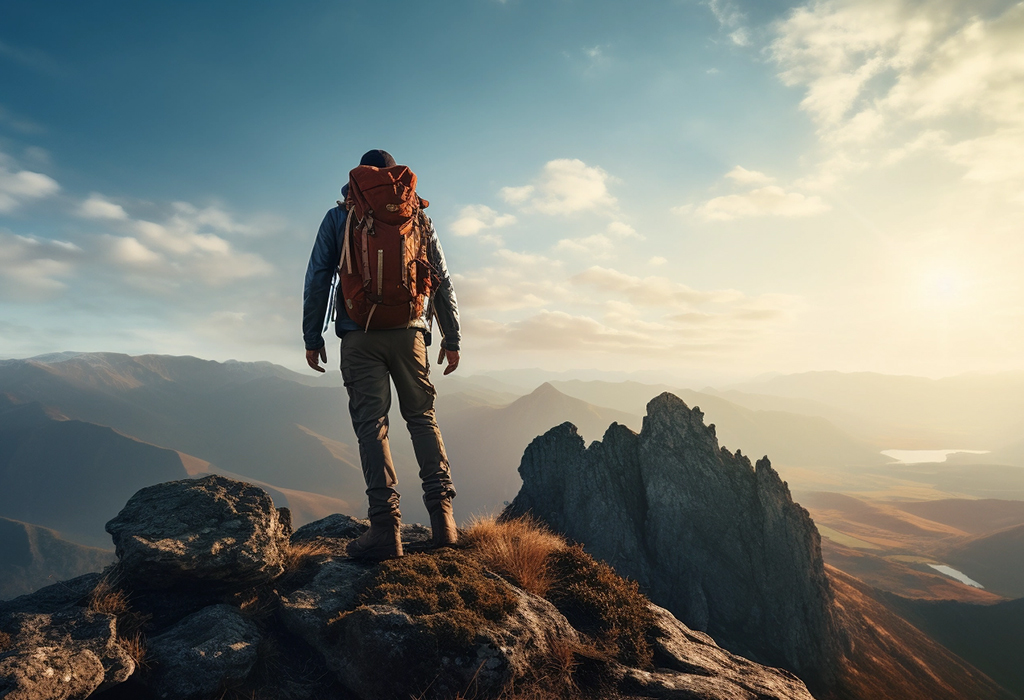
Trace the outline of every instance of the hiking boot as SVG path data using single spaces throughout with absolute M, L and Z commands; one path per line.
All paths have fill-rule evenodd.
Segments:
M 434 547 L 451 547 L 458 544 L 458 535 L 450 498 L 446 498 L 429 511 L 432 534 L 432 542 Z
M 401 515 L 394 513 L 370 517 L 370 528 L 359 537 L 349 542 L 346 548 L 348 557 L 378 561 L 395 558 L 403 556 L 403 551 L 400 530 Z

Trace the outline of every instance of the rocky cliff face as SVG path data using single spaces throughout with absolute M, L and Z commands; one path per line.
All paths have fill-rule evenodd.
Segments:
M 140 700 L 289 699 L 508 698 L 510 689 L 539 698 L 703 698 L 707 700 L 813 700 L 801 681 L 785 671 L 768 668 L 725 651 L 704 634 L 693 631 L 577 549 L 577 564 L 603 574 L 589 583 L 581 579 L 555 597 L 531 593 L 489 568 L 475 549 L 426 551 L 429 530 L 415 525 L 402 530 L 412 555 L 376 565 L 344 558 L 345 543 L 366 529 L 364 522 L 338 514 L 291 532 L 287 512 L 275 509 L 265 491 L 218 475 L 151 486 L 137 493 L 108 527 L 115 540 L 119 562 L 102 574 L 90 574 L 0 604 L 0 696 L 13 700 L 76 700 L 89 697 Z M 629 660 L 616 651 L 617 631 L 594 637 L 606 593 L 599 581 L 625 592 L 641 626 L 637 641 L 646 651 Z M 619 604 L 602 608 L 619 614 Z
M 705 631 L 725 648 L 758 661 L 787 668 L 816 688 L 833 686 L 846 642 L 833 610 L 833 596 L 820 554 L 820 538 L 807 512 L 792 500 L 789 490 L 765 458 L 752 465 L 747 457 L 719 447 L 714 427 L 704 425 L 702 413 L 667 392 L 650 401 L 640 434 L 613 423 L 602 440 L 587 447 L 571 424 L 563 424 L 533 441 L 519 466 L 524 486 L 502 517 L 531 513 L 585 547 L 590 554 L 611 564 L 618 573 L 638 581 L 651 598 L 693 629 Z

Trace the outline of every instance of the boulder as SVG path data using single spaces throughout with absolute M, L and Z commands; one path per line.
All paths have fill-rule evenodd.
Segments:
M 339 541 L 346 541 L 356 538 L 369 528 L 369 521 L 342 514 L 334 514 L 307 524 L 301 527 L 292 534 L 291 543 L 330 541 L 335 544 Z M 425 547 L 430 544 L 432 537 L 430 528 L 417 523 L 401 525 L 402 542 L 415 548 Z
M 619 666 L 615 673 L 621 693 L 653 698 L 671 698 L 690 697 L 714 700 L 814 700 L 803 682 L 785 670 L 763 666 L 723 650 L 708 635 L 691 630 L 673 616 L 668 610 L 652 604 L 650 608 L 655 617 L 654 642 L 654 669 L 645 670 Z
M 371 567 L 367 564 L 346 560 L 330 559 L 319 565 L 313 578 L 299 589 L 280 595 L 279 616 L 288 630 L 301 638 L 326 657 L 332 654 L 332 645 L 326 634 L 329 621 L 340 611 L 354 609 L 357 604 L 358 593 L 356 587 L 359 580 Z
M 439 614 L 409 612 L 397 604 L 360 604 L 360 594 L 377 567 L 346 561 L 329 560 L 322 563 L 316 575 L 300 589 L 281 596 L 280 616 L 286 628 L 318 651 L 340 682 L 364 700 L 380 700 L 424 693 L 429 685 L 429 697 L 452 697 L 470 690 L 475 697 L 496 697 L 509 681 L 526 677 L 552 653 L 552 643 L 572 644 L 579 641 L 578 634 L 550 602 L 516 588 L 497 576 L 482 572 L 497 593 L 510 599 L 509 612 L 498 621 L 485 621 L 474 627 L 468 640 L 438 652 L 439 640 L 445 645 L 448 626 L 459 627 L 458 617 Z M 457 553 L 443 552 L 436 555 L 418 555 L 437 562 L 442 570 L 448 565 L 477 567 Z
M 5 601 L 0 601 L 0 619 L 10 613 L 53 613 L 72 606 L 84 605 L 90 595 L 103 579 L 105 573 L 90 573 L 41 588 L 33 592 Z
M 530 676 L 536 666 L 548 662 L 553 640 L 565 645 L 580 641 L 577 633 L 550 602 L 526 592 L 510 587 L 518 599 L 515 610 L 502 622 L 486 624 L 477 629 L 471 647 L 463 653 L 441 656 L 439 665 L 430 670 L 434 677 L 430 689 L 430 697 L 453 697 L 461 694 L 482 697 L 496 697 L 510 683 Z M 332 667 L 342 683 L 367 700 L 378 700 L 425 692 L 427 687 L 410 687 L 407 679 L 392 671 L 397 668 L 412 668 L 420 664 L 433 635 L 430 618 L 411 615 L 391 605 L 369 605 L 358 608 L 338 622 L 339 646 L 344 652 L 334 654 Z
M 115 616 L 80 608 L 70 608 L 51 613 L 11 612 L 0 618 L 0 627 L 10 638 L 7 650 L 0 649 L 0 696 L 12 700 L 74 700 L 87 697 L 95 691 L 123 682 L 135 671 L 135 661 L 117 641 Z
M 243 680 L 248 676 L 256 661 L 260 634 L 255 624 L 233 606 L 220 604 L 207 607 L 184 618 L 162 633 L 148 639 L 147 653 L 153 669 L 147 684 L 162 698 L 173 700 L 192 700 L 209 697 L 218 690 Z
M 323 518 L 309 523 L 299 528 L 290 536 L 293 543 L 314 541 L 325 538 L 344 540 L 354 539 L 368 529 L 369 521 L 342 514 L 333 514 Z
M 216 475 L 199 478 L 157 484 L 138 491 L 115 518 L 105 525 L 113 540 L 123 573 L 138 588 L 163 588 L 201 583 L 208 590 L 242 590 L 271 581 L 284 571 L 283 549 L 287 542 L 285 529 L 268 493 L 255 486 Z

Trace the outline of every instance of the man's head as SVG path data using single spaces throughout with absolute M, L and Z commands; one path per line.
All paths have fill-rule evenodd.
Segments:
M 391 167 L 397 165 L 394 157 L 388 152 L 381 149 L 373 149 L 365 153 L 361 159 L 359 165 L 364 166 L 371 166 L 381 168 Z M 341 193 L 342 200 L 347 199 L 348 187 L 347 183 L 342 186 Z
M 382 168 L 395 166 L 396 162 L 393 156 L 388 152 L 381 149 L 373 149 L 365 153 L 360 160 L 360 165 Z

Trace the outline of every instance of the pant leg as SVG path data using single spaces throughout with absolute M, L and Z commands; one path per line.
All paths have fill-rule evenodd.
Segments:
M 403 329 L 385 332 L 393 335 L 390 345 L 390 359 L 389 364 L 399 399 L 401 413 L 406 422 L 413 444 L 424 494 L 423 499 L 429 512 L 441 501 L 456 495 L 441 434 L 436 422 L 434 407 L 436 392 L 429 378 L 429 361 L 422 331 L 414 329 Z
M 388 433 L 389 428 L 388 415 L 391 403 L 388 361 L 386 347 L 374 332 L 353 331 L 345 334 L 342 342 L 341 367 L 344 383 L 349 395 L 349 408 L 354 430 L 358 440 L 360 456 L 369 504 L 369 517 L 399 512 L 399 495 L 396 489 L 398 480 L 389 446 Z

